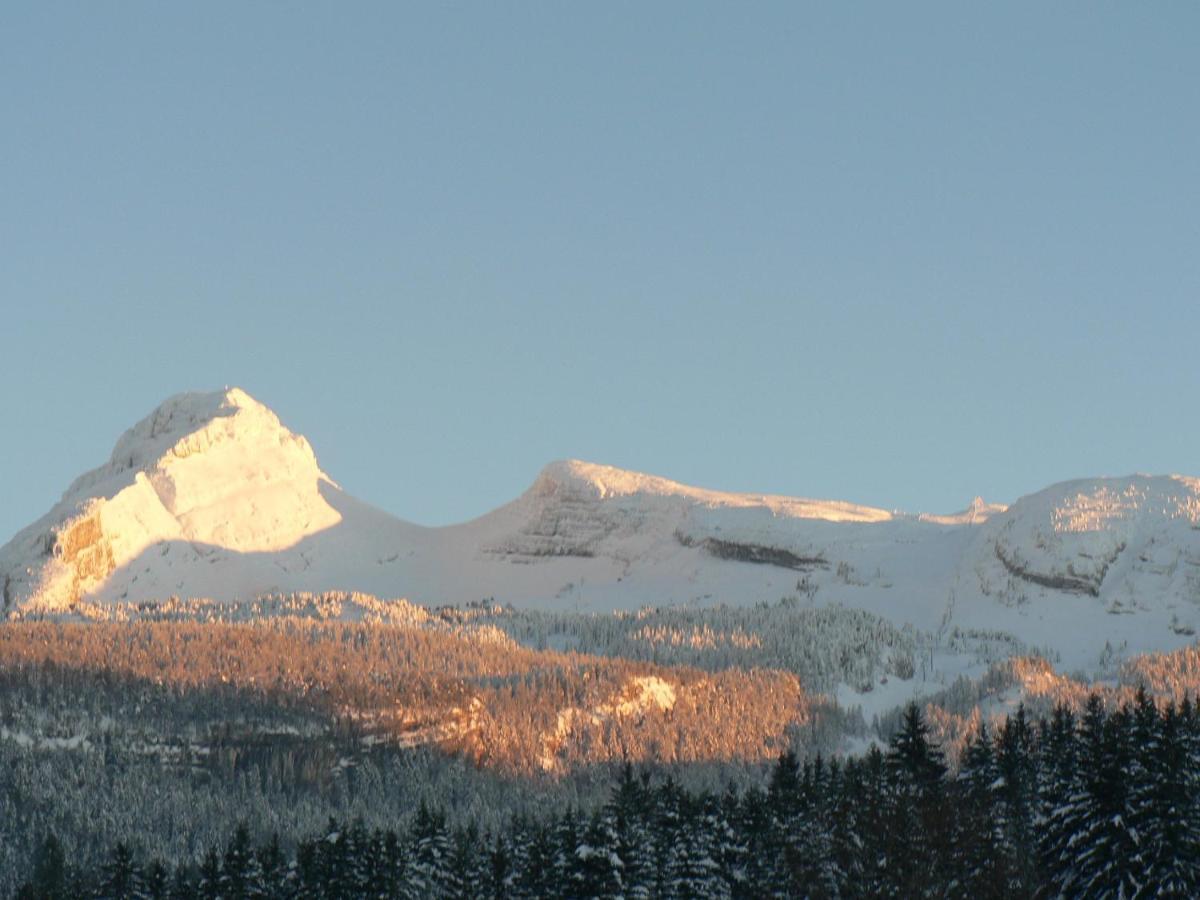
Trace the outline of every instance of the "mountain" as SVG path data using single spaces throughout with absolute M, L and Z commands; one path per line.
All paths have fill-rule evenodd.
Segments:
M 573 460 L 548 464 L 524 495 L 470 523 L 432 529 L 402 521 L 348 495 L 321 469 L 307 440 L 289 431 L 267 407 L 236 389 L 173 397 L 119 438 L 109 462 L 77 479 L 53 508 L 0 549 L 0 582 L 8 615 L 78 614 L 158 603 L 171 596 L 229 602 L 274 593 L 346 590 L 431 604 L 460 604 L 485 598 L 533 609 L 596 612 L 652 606 L 746 606 L 791 597 L 808 606 L 844 605 L 931 633 L 1003 633 L 1026 647 L 1048 648 L 1066 667 L 1094 669 L 1106 646 L 1141 652 L 1180 647 L 1200 622 L 1200 481 L 1171 475 L 1082 480 L 1051 486 L 1006 508 L 976 500 L 960 513 L 944 516 L 902 513 L 842 502 L 708 491 L 660 478 Z

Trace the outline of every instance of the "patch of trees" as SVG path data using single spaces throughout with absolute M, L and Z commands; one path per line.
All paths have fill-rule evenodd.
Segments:
M 781 669 L 795 673 L 810 692 L 831 692 L 841 682 L 868 691 L 885 678 L 921 676 L 916 658 L 924 655 L 933 638 L 908 626 L 900 627 L 868 611 L 833 604 L 814 606 L 794 595 L 774 604 L 740 607 L 722 606 L 707 608 L 668 607 L 610 614 L 517 610 L 489 604 L 441 611 L 445 619 L 467 625 L 492 625 L 526 646 L 545 648 L 554 638 L 568 638 L 580 652 L 672 665 L 692 666 L 709 671 L 753 667 Z M 959 650 L 971 652 L 964 637 Z
M 525 648 L 487 626 L 461 629 L 283 619 L 252 623 L 135 622 L 127 623 L 16 622 L 0 626 L 0 672 L 36 684 L 54 682 L 79 694 L 89 679 L 114 680 L 135 696 L 154 694 L 162 702 L 196 703 L 233 690 L 254 699 L 260 708 L 293 711 L 319 731 L 347 722 L 374 740 L 408 745 L 431 744 L 514 773 L 549 768 L 558 770 L 610 760 L 675 762 L 770 758 L 789 745 L 789 730 L 810 723 L 812 703 L 794 674 L 763 669 L 707 673 L 693 668 Z M 637 678 L 654 678 L 669 686 L 674 700 L 668 705 L 648 704 L 616 714 L 611 704 Z M 554 753 L 547 764 L 548 741 Z
M 716 558 L 757 564 L 764 564 L 797 571 L 806 572 L 818 567 L 828 567 L 828 561 L 820 555 L 810 556 L 802 556 L 784 548 L 774 546 L 727 540 L 710 537 L 696 539 L 677 531 L 674 535 L 681 546 L 690 547 L 696 546 L 703 552 Z
M 20 897 L 326 897 L 880 897 L 1196 896 L 1200 889 L 1200 715 L 1189 700 L 1159 707 L 1142 691 L 1133 701 L 1109 712 L 1095 696 L 1080 716 L 1061 706 L 1050 719 L 1033 722 L 1020 709 L 992 734 L 984 727 L 974 735 L 956 771 L 949 768 L 916 707 L 909 707 L 887 749 L 840 762 L 782 754 L 759 785 L 719 792 L 687 789 L 675 780 L 622 770 L 599 803 L 540 817 L 516 816 L 489 830 L 468 822 L 452 827 L 435 807 L 422 804 L 404 821 L 373 828 L 359 822 L 334 820 L 291 847 L 242 825 L 208 848 L 200 863 L 171 868 L 122 843 L 113 847 L 101 865 L 75 866 L 52 834 L 45 835 Z

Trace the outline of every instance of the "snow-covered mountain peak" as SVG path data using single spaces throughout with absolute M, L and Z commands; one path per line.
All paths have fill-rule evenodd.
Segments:
M 921 521 L 946 525 L 978 525 L 983 523 L 994 516 L 1004 512 L 1009 508 L 1005 505 L 986 502 L 981 496 L 976 496 L 966 508 L 958 512 L 944 515 L 923 513 L 918 516 Z
M 890 520 L 894 515 L 886 510 L 842 501 L 820 500 L 763 494 L 726 492 L 694 487 L 656 476 L 621 469 L 610 466 L 571 459 L 553 462 L 543 469 L 529 492 L 530 496 L 544 500 L 553 498 L 600 501 L 628 498 L 664 501 L 679 501 L 688 506 L 741 509 L 763 508 L 778 516 L 789 518 L 816 519 L 834 522 L 877 522 Z
M 293 445 L 299 456 L 316 467 L 315 455 L 305 439 L 288 431 L 272 411 L 240 388 L 233 387 L 221 391 L 181 393 L 170 397 L 121 436 L 116 443 L 108 463 L 79 477 L 64 494 L 64 501 L 91 490 L 114 478 L 131 478 L 133 473 L 165 467 L 171 460 L 183 459 L 225 443 Z
M 563 494 L 601 499 L 639 494 L 663 496 L 684 495 L 694 492 L 691 488 L 663 478 L 620 469 L 615 467 L 572 459 L 551 462 L 543 468 L 531 490 L 537 496 L 549 497 Z
M 983 558 L 976 564 L 985 587 L 1015 578 L 1026 592 L 1038 587 L 1105 598 L 1116 613 L 1145 605 L 1153 596 L 1193 605 L 1200 585 L 1195 574 L 1200 564 L 1200 480 L 1178 476 L 1134 475 L 1116 478 L 1094 478 L 1061 482 L 1022 498 L 988 522 L 981 545 Z
M 1079 534 L 1125 528 L 1144 520 L 1181 520 L 1190 525 L 1200 524 L 1200 480 L 1181 476 L 1158 476 L 1138 474 L 1122 477 L 1080 479 L 1059 483 L 1020 499 L 1012 507 L 1013 513 L 1022 517 L 1039 519 L 1042 529 L 1055 534 Z

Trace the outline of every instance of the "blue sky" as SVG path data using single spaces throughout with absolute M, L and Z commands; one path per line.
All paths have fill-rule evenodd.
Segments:
M 106 459 L 118 434 L 175 391 L 242 385 L 310 438 L 325 469 L 353 493 L 410 520 L 436 525 L 475 516 L 521 492 L 547 460 L 574 455 L 716 488 L 833 497 L 911 510 L 952 511 L 978 494 L 1004 502 L 1065 477 L 1145 471 L 1198 473 L 1200 340 L 1200 8 L 1193 4 L 591 4 L 66 4 L 7 4 L 0 29 L 0 394 L 6 423 L 0 443 L 0 541 L 46 510 L 74 476 Z

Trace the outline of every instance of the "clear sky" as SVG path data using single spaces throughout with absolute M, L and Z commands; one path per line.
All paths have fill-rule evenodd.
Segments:
M 545 461 L 574 455 L 710 487 L 832 497 L 910 510 L 953 511 L 977 494 L 1003 502 L 1069 477 L 1143 471 L 1200 473 L 1200 6 L 1193 3 L 594 3 L 362 4 L 6 3 L 0 38 L 0 542 L 47 509 L 77 474 L 104 461 L 119 434 L 173 392 L 241 385 L 311 440 L 324 468 L 351 492 L 409 520 L 436 525 L 477 515 L 525 490 Z

